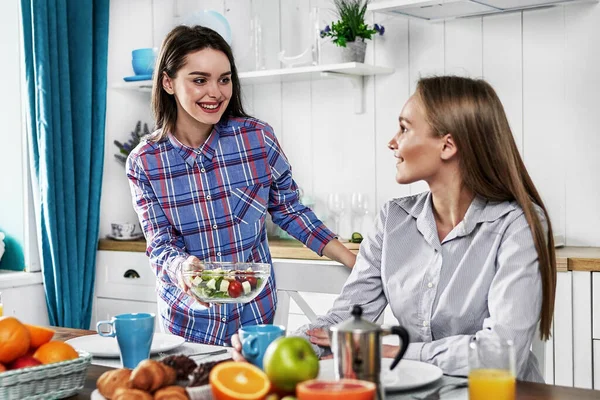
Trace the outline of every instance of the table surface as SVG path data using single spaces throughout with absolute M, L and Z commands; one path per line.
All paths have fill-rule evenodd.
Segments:
M 517 400 L 543 400 L 549 399 L 577 400 L 600 399 L 600 391 L 589 390 L 534 383 L 517 381 Z M 96 388 L 96 381 L 100 375 L 111 368 L 109 367 L 91 364 L 88 369 L 84 388 L 75 396 L 69 397 L 70 400 L 90 399 L 92 393 Z M 391 400 L 400 400 L 412 398 L 414 394 L 420 395 L 425 394 L 440 386 L 441 384 L 464 381 L 464 379 L 444 376 L 441 380 L 417 391 L 390 393 L 386 393 L 386 399 Z M 97 333 L 95 331 L 65 328 L 53 327 L 56 331 L 53 340 L 65 341 L 73 338 Z M 468 400 L 467 389 L 460 389 L 442 396 L 442 400 L 461 399 Z

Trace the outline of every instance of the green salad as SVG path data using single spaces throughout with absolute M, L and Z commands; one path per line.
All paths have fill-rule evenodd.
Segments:
M 236 270 L 225 270 L 218 268 L 211 270 L 206 270 L 191 279 L 192 286 L 191 290 L 201 299 L 234 299 L 244 295 L 248 295 L 262 285 L 263 278 L 257 277 L 255 272 L 251 268 L 242 271 Z

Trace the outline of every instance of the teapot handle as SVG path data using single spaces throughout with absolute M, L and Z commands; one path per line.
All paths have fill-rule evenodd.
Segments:
M 390 370 L 393 370 L 403 357 L 408 348 L 409 342 L 409 335 L 406 329 L 400 326 L 392 326 L 391 329 L 391 333 L 397 335 L 401 338 L 401 342 L 402 346 L 401 346 L 400 350 L 396 356 L 390 367 Z

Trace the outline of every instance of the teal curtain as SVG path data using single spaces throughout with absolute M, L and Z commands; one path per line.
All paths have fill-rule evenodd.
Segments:
M 40 253 L 50 324 L 58 326 L 88 329 L 91 317 L 95 270 L 95 261 L 99 224 L 100 196 L 102 182 L 106 101 L 109 0 L 21 0 L 23 28 L 25 78 L 27 87 L 29 148 L 34 185 L 39 202 L 36 207 Z

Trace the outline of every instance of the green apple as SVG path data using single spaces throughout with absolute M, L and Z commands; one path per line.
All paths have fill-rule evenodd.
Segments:
M 268 346 L 263 359 L 263 368 L 271 382 L 277 389 L 287 392 L 294 392 L 297 384 L 304 381 L 316 378 L 319 372 L 319 360 L 310 343 L 305 339 L 301 337 L 283 337 L 275 340 Z

